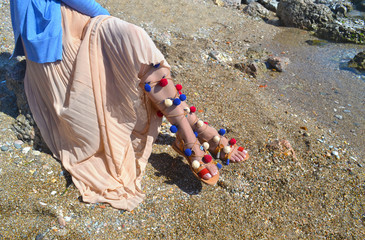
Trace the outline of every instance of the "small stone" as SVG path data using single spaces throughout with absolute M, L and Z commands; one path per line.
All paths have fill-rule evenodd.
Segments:
M 37 156 L 41 154 L 41 152 L 37 150 L 33 150 L 35 151 L 32 151 L 33 155 Z
M 61 216 L 59 217 L 58 218 L 58 222 L 60 226 L 61 229 L 65 227 L 66 226 L 66 222 L 65 219 Z
M 9 149 L 8 146 L 4 145 L 2 146 L 1 147 L 2 152 L 3 151 L 7 151 Z
M 44 235 L 42 234 L 38 234 L 35 239 L 36 240 L 42 240 L 44 237 Z
M 346 109 L 342 111 L 345 113 L 351 113 L 351 111 Z
M 52 190 L 51 195 L 55 195 L 57 192 L 58 191 L 53 191 Z
M 311 136 L 309 135 L 311 134 L 307 132 L 306 131 L 303 135 L 307 137 Z
M 341 115 L 335 115 L 335 116 L 337 119 L 342 120 L 343 118 L 343 116 Z
M 64 218 L 66 222 L 70 222 L 71 221 L 71 217 L 66 217 L 68 216 L 64 217 Z
M 333 151 L 330 153 L 338 159 L 340 158 L 339 155 L 338 151 Z
M 17 143 L 14 143 L 14 147 L 17 149 L 20 149 L 21 147 L 21 145 Z
M 26 147 L 22 149 L 22 153 L 25 154 L 26 154 L 30 151 L 31 147 Z
M 15 143 L 13 144 L 17 144 L 22 145 L 24 142 L 20 140 L 17 140 L 13 142 Z

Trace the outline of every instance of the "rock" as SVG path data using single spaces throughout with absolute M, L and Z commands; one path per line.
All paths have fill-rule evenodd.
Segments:
M 61 229 L 65 227 L 66 226 L 66 222 L 64 218 L 61 216 L 58 217 L 58 222 Z
M 7 151 L 9 149 L 7 145 L 3 145 L 2 147 L 1 145 L 1 150 L 3 151 Z
M 355 18 L 337 18 L 334 22 L 321 26 L 316 30 L 315 35 L 322 38 L 337 42 L 348 42 L 360 44 L 365 44 L 365 27 L 364 29 L 365 22 L 364 20 Z
M 267 60 L 268 63 L 270 67 L 275 69 L 280 72 L 284 71 L 289 63 L 290 63 L 290 60 L 286 57 L 270 56 Z
M 245 12 L 250 15 L 254 17 L 268 18 L 270 14 L 270 13 L 264 6 L 257 2 L 252 2 L 248 4 L 247 7 L 244 8 L 244 12 Z
M 357 69 L 361 71 L 365 71 L 365 51 L 361 51 L 363 52 L 358 53 L 354 58 L 349 61 L 348 65 L 349 67 Z
M 42 234 L 38 234 L 35 238 L 35 240 L 42 240 L 44 237 L 44 235 Z
M 214 0 L 214 3 L 219 6 L 240 6 L 241 4 L 241 0 Z
M 322 26 L 328 23 L 333 22 L 333 14 L 329 7 L 325 5 L 321 4 L 316 4 L 310 0 L 281 0 L 278 5 L 277 11 L 276 13 L 283 25 L 290 27 L 297 27 L 303 29 L 313 30 L 318 28 L 318 26 Z
M 26 147 L 22 149 L 22 153 L 25 154 L 27 154 L 30 150 L 32 148 L 28 147 Z
M 341 115 L 335 115 L 335 116 L 337 119 L 342 120 L 343 118 L 343 116 Z
M 338 159 L 340 159 L 338 151 L 333 151 L 330 153 Z
M 15 94 L 16 98 L 16 104 L 18 108 L 18 115 L 13 125 L 15 131 L 16 131 L 18 139 L 20 139 L 24 141 L 34 145 L 36 148 L 40 148 L 47 152 L 50 152 L 47 146 L 42 138 L 39 130 L 34 121 L 27 102 L 26 96 L 24 90 L 24 85 L 23 81 L 25 73 L 26 65 L 24 58 L 17 58 L 9 60 L 10 56 L 4 55 L 0 55 L 0 62 L 5 63 L 0 65 L 0 75 L 6 79 L 6 87 L 10 90 Z
M 295 161 L 297 158 L 295 152 L 291 145 L 287 140 L 283 139 L 277 139 L 271 142 L 266 145 L 266 148 L 272 151 L 276 151 L 280 153 L 281 154 L 288 156 L 292 156 Z
M 341 16 L 344 17 L 347 13 L 353 9 L 353 4 L 348 0 L 315 0 L 316 5 L 317 4 L 321 4 L 325 5 L 330 8 L 333 13 L 337 16 Z
M 254 77 L 256 77 L 260 74 L 265 71 L 265 67 L 266 68 L 264 64 L 260 62 L 249 60 L 247 61 L 242 63 L 238 63 L 234 64 L 234 67 L 239 70 L 250 75 Z
M 37 156 L 41 154 L 41 152 L 37 150 L 33 150 L 32 152 L 34 156 Z
M 271 11 L 275 12 L 277 11 L 278 3 L 280 3 L 276 0 L 259 0 L 258 2 L 262 5 L 267 9 Z
M 247 5 L 253 2 L 257 2 L 257 0 L 245 0 L 241 1 L 242 4 L 246 4 Z
M 14 143 L 14 147 L 17 149 L 20 149 L 21 147 L 21 145 L 17 143 Z

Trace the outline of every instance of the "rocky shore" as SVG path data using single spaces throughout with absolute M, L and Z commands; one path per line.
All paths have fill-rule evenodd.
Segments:
M 286 78 L 298 85 L 300 73 L 295 71 L 296 60 L 291 57 L 290 43 L 284 48 L 280 46 L 275 49 L 276 36 L 285 35 L 288 28 L 280 27 L 276 9 L 289 0 L 251 2 L 206 0 L 128 1 L 108 0 L 100 2 L 115 16 L 143 27 L 151 36 L 170 63 L 175 80 L 183 85 L 189 101 L 196 106 L 201 117 L 217 128 L 227 128 L 229 137 L 234 137 L 249 150 L 251 158 L 243 164 L 232 164 L 223 167 L 218 185 L 213 187 L 203 185 L 193 177 L 185 160 L 168 147 L 175 137 L 167 131 L 169 124 L 165 120 L 149 161 L 143 183 L 146 199 L 138 208 L 131 212 L 116 210 L 105 204 L 88 204 L 83 202 L 69 175 L 58 161 L 49 154 L 40 139 L 21 91 L 24 66 L 20 59 L 8 61 L 13 45 L 9 8 L 9 0 L 0 2 L 0 78 L 0 182 L 0 239 L 192 239 L 295 239 L 299 238 L 308 239 L 362 239 L 365 235 L 365 196 L 364 151 L 364 119 L 351 120 L 344 119 L 345 110 L 352 112 L 347 115 L 363 112 L 361 103 L 345 104 L 346 100 L 327 99 L 332 102 L 337 101 L 336 113 L 331 112 L 332 121 L 341 121 L 341 128 L 355 129 L 350 139 L 343 137 L 323 122 L 317 112 L 311 113 L 301 111 L 290 103 L 280 91 L 274 88 L 275 79 L 281 79 L 283 85 Z M 295 30 L 305 40 L 315 42 L 320 41 L 307 31 Z M 332 24 L 335 20 L 331 12 L 327 22 Z M 260 8 L 259 12 L 251 9 L 254 4 Z M 364 88 L 360 78 L 359 83 L 359 92 Z

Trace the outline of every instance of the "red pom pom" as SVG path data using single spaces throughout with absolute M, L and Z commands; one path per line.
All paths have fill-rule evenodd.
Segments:
M 179 95 L 181 95 L 183 93 L 180 91 L 178 91 Z
M 241 145 L 238 149 L 238 151 L 243 152 L 244 150 L 244 149 Z
M 203 178 L 204 175 L 210 172 L 205 168 L 201 170 L 198 174 L 200 178 Z
M 182 85 L 178 84 L 177 83 L 176 88 L 178 91 L 182 90 Z
M 237 140 L 236 142 L 236 139 L 232 138 L 231 140 L 230 138 L 229 144 L 232 145 L 236 144 Z
M 212 156 L 208 155 L 205 155 L 204 158 L 204 162 L 207 163 L 211 162 L 212 160 Z
M 196 107 L 195 106 L 191 106 L 190 108 L 190 112 L 194 113 L 195 111 L 196 113 Z
M 208 122 L 203 122 L 207 125 L 208 125 Z
M 164 86 L 168 85 L 168 80 L 166 78 L 162 78 L 159 83 L 159 85 L 162 87 L 166 87 Z
M 157 116 L 162 117 L 164 116 L 162 112 L 161 111 L 157 111 Z

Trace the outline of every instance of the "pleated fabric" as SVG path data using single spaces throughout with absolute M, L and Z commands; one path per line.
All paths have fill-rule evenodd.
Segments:
M 74 183 L 81 193 L 83 201 L 92 203 L 105 202 L 116 208 L 130 210 L 136 207 L 145 198 L 141 186 L 141 180 L 161 122 L 152 104 L 143 91 L 140 78 L 148 68 L 148 65 L 161 63 L 161 67 L 170 67 L 145 31 L 139 27 L 111 16 L 100 16 L 93 18 L 83 15 L 66 6 L 62 6 L 63 48 L 63 60 L 52 63 L 40 64 L 28 60 L 24 85 L 31 111 L 45 141 L 56 158 L 60 160 L 67 171 L 71 174 Z

